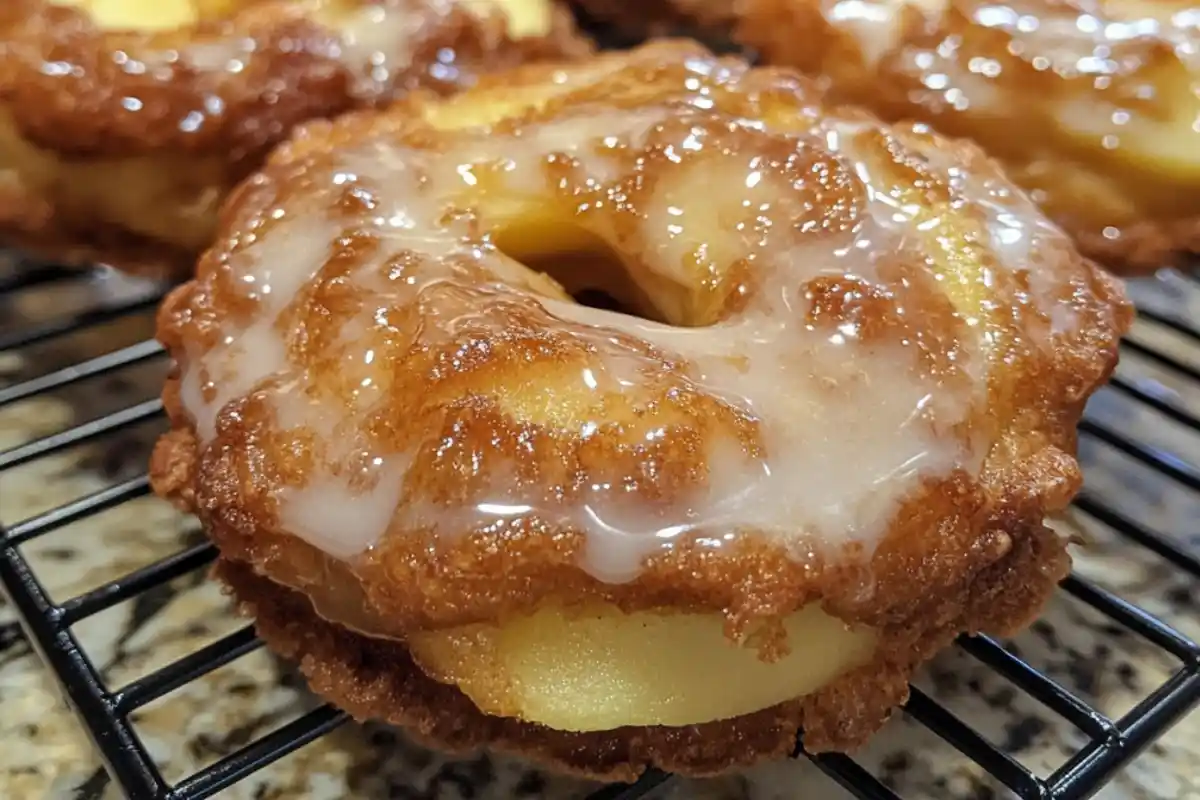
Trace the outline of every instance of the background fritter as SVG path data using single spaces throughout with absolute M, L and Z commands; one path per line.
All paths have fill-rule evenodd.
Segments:
M 104 7 L 114 18 L 96 16 L 85 2 L 66 6 L 44 0 L 11 0 L 0 5 L 0 232 L 6 240 L 51 257 L 84 263 L 96 259 L 139 272 L 186 274 L 215 232 L 217 210 L 225 192 L 259 165 L 266 152 L 300 122 L 385 102 L 419 85 L 445 92 L 471 84 L 480 72 L 550 55 L 561 57 L 589 50 L 563 11 L 544 0 L 506 0 L 502 3 L 457 3 L 450 0 L 252 0 L 176 3 L 136 0 Z

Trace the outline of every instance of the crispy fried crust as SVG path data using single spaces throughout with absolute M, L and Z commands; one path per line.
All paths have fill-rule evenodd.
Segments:
M 0 147 L 0 230 L 11 242 L 70 263 L 98 257 L 123 268 L 157 274 L 190 272 L 199 251 L 211 241 L 218 197 L 260 164 L 262 157 L 300 122 L 388 101 L 416 86 L 445 93 L 472 84 L 482 72 L 533 60 L 579 56 L 591 50 L 563 9 L 555 8 L 550 35 L 513 40 L 500 16 L 480 17 L 458 5 L 431 1 L 383 3 L 423 19 L 402 34 L 412 39 L 411 63 L 366 88 L 338 51 L 341 32 L 306 16 L 305 5 L 274 0 L 239 2 L 228 16 L 203 20 L 186 29 L 149 32 L 103 31 L 85 11 L 38 0 L 12 0 L 0 6 L 0 109 L 15 144 Z
M 602 581 L 581 567 L 588 530 L 532 513 L 505 524 L 445 532 L 395 521 L 371 551 L 349 562 L 320 551 L 281 524 L 277 494 L 323 473 L 319 440 L 277 421 L 271 383 L 223 405 L 201 443 L 196 390 L 185 409 L 181 382 L 203 353 L 222 346 L 224 331 L 252 324 L 259 307 L 237 289 L 279 217 L 331 223 L 330 258 L 281 318 L 303 372 L 286 365 L 288 396 L 339 387 L 348 380 L 337 365 L 360 361 L 370 331 L 341 350 L 348 314 L 357 313 L 344 276 L 368 268 L 377 240 L 340 227 L 342 216 L 377 208 L 374 184 L 330 190 L 345 183 L 337 155 L 363 141 L 454 153 L 455 131 L 429 127 L 446 105 L 420 97 L 390 111 L 306 126 L 230 199 L 223 219 L 226 235 L 204 258 L 196 280 L 172 292 L 159 313 L 159 335 L 178 365 L 163 393 L 172 429 L 157 445 L 150 468 L 154 491 L 198 515 L 223 556 L 220 573 L 259 616 L 264 637 L 282 652 L 300 658 L 316 688 L 358 715 L 409 723 L 443 745 L 466 746 L 493 740 L 591 775 L 625 778 L 648 764 L 700 774 L 787 751 L 798 723 L 816 748 L 844 748 L 865 739 L 901 697 L 912 668 L 961 630 L 1009 630 L 1031 617 L 1067 567 L 1065 546 L 1043 527 L 1044 517 L 1066 506 L 1079 486 L 1074 430 L 1086 400 L 1115 366 L 1118 339 L 1133 317 L 1116 279 L 1097 271 L 1036 215 L 1023 229 L 1044 234 L 1017 265 L 1001 266 L 1001 254 L 979 251 L 988 234 L 975 228 L 953 256 L 979 259 L 958 275 L 965 284 L 988 288 L 975 302 L 998 308 L 992 336 L 1005 347 L 992 361 L 984 399 L 969 422 L 990 444 L 982 471 L 934 476 L 903 497 L 871 553 L 851 543 L 738 535 L 719 549 L 683 540 L 645 560 L 635 578 L 622 583 Z M 808 698 L 725 724 L 575 736 L 479 715 L 459 693 L 417 674 L 400 645 L 366 641 L 316 619 L 284 585 L 297 588 L 328 620 L 402 642 L 407 635 L 519 615 L 553 599 L 607 602 L 627 610 L 660 608 L 725 614 L 732 635 L 777 621 L 811 602 L 850 624 L 869 625 L 884 636 L 876 662 Z M 494 499 L 489 464 L 514 464 L 516 490 L 550 494 L 608 482 L 668 503 L 705 476 L 705 438 L 743 429 L 727 407 L 693 393 L 658 394 L 642 416 L 665 431 L 652 448 L 615 425 L 583 440 L 578 419 L 554 421 L 509 411 L 493 386 L 520 387 L 588 366 L 593 350 L 578 350 L 542 312 L 514 303 L 505 305 L 483 348 L 450 332 L 427 339 L 370 339 L 371 364 L 386 365 L 389 391 L 374 415 L 388 452 L 416 452 L 404 475 L 405 498 L 452 512 Z M 871 145 L 904 165 L 903 179 L 928 190 L 917 199 L 955 210 L 953 187 L 907 147 L 924 147 L 960 176 L 986 175 L 991 197 L 1006 197 L 996 170 L 973 146 L 890 129 L 860 113 L 823 105 L 819 87 L 786 70 L 753 70 L 686 45 L 665 44 L 606 59 L 578 88 L 557 71 L 532 67 L 492 79 L 505 98 L 552 86 L 591 118 L 609 119 L 599 104 L 630 103 L 616 111 L 655 109 L 659 91 L 679 110 L 688 92 L 705 90 L 742 119 L 803 120 L 849 114 L 846 131 L 872 131 Z M 861 308 L 846 299 L 871 295 L 870 288 L 819 277 L 808 282 L 812 326 L 860 325 L 863 337 L 919 339 L 944 356 L 973 333 L 946 296 L 919 273 L 933 254 L 918 251 L 903 284 L 921 327 L 907 328 L 885 299 Z M 565 111 L 548 100 L 484 130 L 488 139 L 521 135 Z M 837 232 L 837 215 L 855 213 L 854 183 L 826 183 L 817 230 Z M 408 300 L 389 319 L 416 312 L 425 331 L 443 318 Z M 476 96 L 464 96 L 450 109 L 494 109 Z M 1032 291 L 1065 315 L 1030 308 Z M 640 170 L 651 158 L 634 149 L 628 159 Z M 401 259 L 388 268 L 401 277 L 414 261 Z M 828 140 L 813 136 L 806 153 Z M 731 304 L 755 289 L 729 294 Z M 730 138 L 725 153 L 745 144 Z M 564 180 L 564 197 L 578 190 Z
M 246 564 L 222 558 L 213 572 L 230 590 L 244 612 L 254 618 L 257 632 L 277 654 L 296 661 L 314 691 L 361 721 L 376 720 L 403 726 L 434 748 L 462 752 L 481 747 L 516 753 L 558 770 L 601 780 L 630 781 L 650 767 L 701 777 L 793 753 L 799 728 L 808 752 L 853 750 L 875 732 L 908 695 L 908 679 L 915 668 L 963 631 L 1005 635 L 1023 627 L 1038 611 L 1070 566 L 1062 540 L 1044 525 L 1019 536 L 1004 556 L 942 597 L 936 606 L 884 629 L 875 660 L 802 699 L 732 719 L 684 727 L 631 727 L 595 733 L 568 733 L 525 722 L 482 714 L 457 688 L 433 681 L 414 664 L 403 644 L 360 636 L 317 616 L 304 596 L 257 575 Z

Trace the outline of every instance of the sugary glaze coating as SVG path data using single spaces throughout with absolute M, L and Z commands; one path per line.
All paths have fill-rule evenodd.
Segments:
M 571 66 L 520 68 L 446 101 L 420 95 L 388 111 L 306 126 L 230 198 L 217 244 L 161 308 L 158 333 L 178 365 L 163 395 L 174 429 L 160 441 L 151 469 L 156 491 L 195 511 L 223 553 L 223 574 L 281 652 L 302 656 L 317 688 L 358 713 L 411 724 L 446 744 L 477 738 L 437 722 L 419 700 L 476 708 L 481 736 L 592 775 L 626 775 L 649 763 L 700 773 L 784 751 L 801 723 L 810 747 L 846 747 L 863 740 L 903 696 L 905 679 L 918 662 L 963 629 L 1009 629 L 1029 619 L 1067 567 L 1064 545 L 1042 523 L 1076 491 L 1075 424 L 1089 394 L 1110 372 L 1131 313 L 1116 282 L 1097 271 L 975 147 L 828 105 L 815 84 L 788 70 L 752 69 L 688 43 L 665 42 Z M 619 671 L 622 664 L 653 662 L 632 626 L 652 626 L 683 686 L 727 662 L 722 700 L 674 700 L 656 678 Z M 752 689 L 736 689 L 735 640 L 768 663 Z M 634 313 L 599 310 L 571 300 L 600 289 Z M 620 675 L 573 683 L 560 677 L 597 662 Z M 613 699 L 619 689 L 653 702 L 655 718 Z M 571 624 L 590 627 L 589 647 L 572 646 Z M 295 615 L 305 598 L 333 625 Z
M 445 91 L 472 84 L 480 71 L 550 56 L 559 58 L 588 51 L 564 12 L 547 0 L 7 0 L 0 4 L 0 237 L 56 257 L 79 261 L 99 257 L 127 269 L 157 271 L 190 270 L 198 253 L 211 242 L 220 202 L 227 190 L 259 165 L 265 153 L 301 121 L 377 104 L 418 86 Z
M 693 2 L 660 2 L 704 25 L 714 22 L 769 63 L 792 66 L 828 77 L 835 98 L 864 106 L 888 120 L 914 119 L 930 123 L 942 134 L 970 137 L 1003 162 L 1011 178 L 1031 193 L 1050 217 L 1072 234 L 1083 251 L 1119 271 L 1151 271 L 1200 250 L 1200 7 L 1176 0 L 786 0 L 707 1 L 698 12 Z M 647 12 L 647 23 L 661 18 L 662 12 Z

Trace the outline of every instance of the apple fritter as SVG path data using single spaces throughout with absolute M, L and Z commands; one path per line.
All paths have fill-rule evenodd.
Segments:
M 134 272 L 189 274 L 200 251 L 212 242 L 221 200 L 230 188 L 260 165 L 265 153 L 301 121 L 385 103 L 418 86 L 448 92 L 472 84 L 482 71 L 551 56 L 562 58 L 589 51 L 565 13 L 546 0 L 56 0 L 8 0 L 0 5 L 0 237 L 59 260 L 86 262 L 98 258 Z
M 813 750 L 859 745 L 904 698 L 909 673 L 962 630 L 1011 631 L 1032 617 L 1068 567 L 1066 545 L 1042 521 L 1068 503 L 1079 484 L 1074 429 L 1086 398 L 1108 376 L 1132 314 L 1115 280 L 1098 271 L 976 147 L 829 103 L 818 84 L 788 69 L 755 69 L 687 42 L 663 42 L 574 64 L 519 67 L 449 99 L 421 93 L 387 110 L 305 125 L 230 197 L 217 244 L 159 312 L 159 335 L 177 364 L 163 394 L 173 428 L 157 445 L 151 471 L 155 491 L 197 514 L 222 553 L 219 571 L 277 651 L 300 659 L 316 690 L 359 715 L 410 726 L 443 747 L 505 747 L 593 777 L 629 777 L 650 765 L 701 775 L 790 751 L 798 726 Z

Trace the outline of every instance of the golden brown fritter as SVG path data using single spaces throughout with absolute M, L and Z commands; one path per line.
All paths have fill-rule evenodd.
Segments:
M 518 68 L 448 100 L 421 94 L 389 110 L 306 125 L 229 199 L 217 244 L 160 310 L 159 335 L 178 365 L 163 394 L 173 430 L 160 441 L 150 470 L 156 491 L 197 514 L 223 554 L 220 572 L 282 653 L 302 657 L 316 689 L 358 714 L 412 724 L 432 740 L 456 747 L 492 739 L 587 775 L 628 776 L 650 764 L 702 774 L 786 751 L 798 723 L 811 747 L 844 749 L 864 740 L 900 700 L 913 667 L 961 630 L 1011 630 L 1031 618 L 1068 566 L 1065 546 L 1042 522 L 1078 489 L 1074 428 L 1089 394 L 1108 377 L 1132 313 L 1115 280 L 1097 271 L 975 147 L 830 104 L 816 83 L 786 69 L 754 69 L 683 42 L 664 42 L 570 66 Z M 570 299 L 603 290 L 629 313 L 595 310 Z M 450 729 L 441 707 L 485 711 Z M 646 647 L 640 630 L 653 629 L 659 649 Z
M 99 258 L 135 272 L 189 274 L 200 251 L 211 243 L 220 202 L 228 189 L 258 166 L 267 151 L 301 121 L 380 104 L 419 86 L 448 92 L 471 84 L 481 71 L 550 56 L 559 58 L 588 51 L 564 12 L 545 0 L 385 0 L 125 0 L 100 4 L 91 0 L 11 0 L 0 5 L 0 233 L 6 241 L 57 259 L 79 262 Z
M 872 0 L 862 3 L 833 0 L 758 0 L 683 2 L 662 1 L 678 18 L 732 32 L 733 39 L 759 53 L 766 63 L 791 66 L 829 78 L 833 98 L 865 106 L 887 120 L 915 119 L 932 124 L 942 134 L 970 137 L 1003 162 L 1011 178 L 1031 192 L 1048 215 L 1070 232 L 1084 252 L 1119 272 L 1143 272 L 1169 265 L 1200 249 L 1200 14 L 1188 3 L 1111 0 L 1022 0 L 1001 4 L 972 0 Z M 642 26 L 664 18 L 663 12 L 651 10 L 642 18 Z

